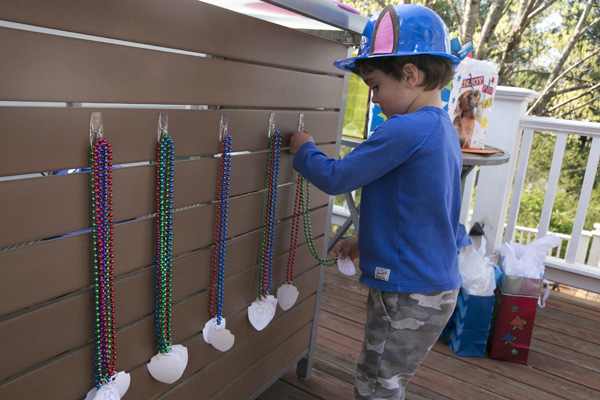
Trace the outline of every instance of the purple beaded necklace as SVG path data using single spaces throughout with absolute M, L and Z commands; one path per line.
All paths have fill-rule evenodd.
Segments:
M 91 176 L 92 213 L 93 225 L 92 229 L 94 261 L 94 308 L 95 312 L 94 325 L 94 340 L 95 346 L 94 359 L 95 373 L 94 377 L 96 388 L 107 382 L 115 373 L 117 353 L 116 348 L 116 338 L 114 292 L 114 285 L 113 222 L 112 153 L 111 144 L 102 137 L 101 119 L 95 132 L 96 140 L 91 146 L 90 158 Z

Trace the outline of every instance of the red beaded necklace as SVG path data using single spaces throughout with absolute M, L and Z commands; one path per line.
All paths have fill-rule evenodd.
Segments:
M 95 349 L 94 358 L 95 372 L 94 379 L 96 388 L 108 382 L 115 373 L 117 353 L 116 348 L 116 338 L 114 292 L 113 216 L 112 171 L 112 152 L 111 145 L 103 136 L 102 114 L 98 113 L 93 113 L 91 118 L 90 135 L 91 150 L 90 155 L 92 206 L 92 214 L 93 224 L 92 229 L 94 261 L 94 308 L 95 312 L 94 327 L 94 337 Z

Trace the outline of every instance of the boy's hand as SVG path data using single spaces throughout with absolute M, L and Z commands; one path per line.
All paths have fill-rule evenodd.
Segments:
M 311 135 L 301 131 L 297 131 L 290 137 L 289 151 L 292 155 L 296 153 L 301 146 L 308 142 L 315 142 Z
M 351 260 L 358 258 L 359 254 L 358 239 L 357 235 L 344 239 L 340 240 L 335 246 L 335 252 L 341 259 L 345 258 L 349 256 Z

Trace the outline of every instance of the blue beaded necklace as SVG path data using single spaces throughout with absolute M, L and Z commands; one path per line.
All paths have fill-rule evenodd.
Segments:
M 259 273 L 259 291 L 258 296 L 259 300 L 268 295 L 272 284 L 272 271 L 273 255 L 274 235 L 276 216 L 277 194 L 281 144 L 282 136 L 280 131 L 275 131 L 270 138 L 270 146 L 267 173 L 267 191 L 265 199 L 264 212 L 264 227 L 262 239 L 261 258 L 261 265 Z
M 90 161 L 91 176 L 93 256 L 94 262 L 94 353 L 94 381 L 97 388 L 109 381 L 115 373 L 116 363 L 116 338 L 114 292 L 113 222 L 112 153 L 111 145 L 106 139 L 102 138 L 102 125 L 100 113 L 93 113 L 92 119 L 97 126 L 95 132 L 90 131 L 91 144 Z M 93 143 L 92 133 L 97 137 Z
M 156 244 L 155 267 L 155 293 L 154 297 L 155 309 L 155 324 L 157 336 L 157 347 L 159 353 L 168 353 L 171 348 L 171 318 L 172 274 L 172 226 L 174 167 L 174 146 L 172 138 L 167 134 L 166 129 L 159 133 L 159 140 L 157 145 L 156 200 Z
M 230 135 L 226 134 L 222 139 L 220 163 L 219 168 L 219 180 L 217 210 L 216 214 L 215 241 L 215 245 L 213 253 L 213 259 L 209 306 L 209 310 L 211 317 L 216 318 L 217 325 L 221 325 L 223 314 L 224 286 L 224 281 L 226 246 L 227 227 L 228 219 L 229 193 L 231 162 L 232 139 Z

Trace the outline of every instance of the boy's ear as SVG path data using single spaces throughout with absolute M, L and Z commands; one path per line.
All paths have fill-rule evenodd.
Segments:
M 414 64 L 408 63 L 403 66 L 403 73 L 404 77 L 411 88 L 415 86 L 419 83 L 419 75 L 420 71 L 418 69 Z

